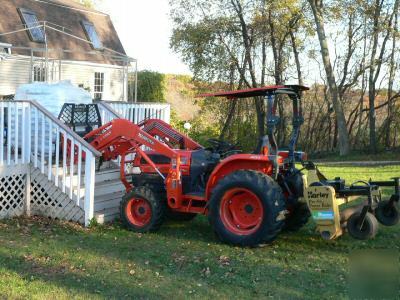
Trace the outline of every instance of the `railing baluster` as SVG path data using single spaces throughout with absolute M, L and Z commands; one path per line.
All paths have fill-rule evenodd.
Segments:
M 45 131 L 46 121 L 45 116 L 42 112 L 41 116 L 42 116 L 41 139 L 41 173 L 44 174 L 45 164 Z
M 50 181 L 52 178 L 52 153 L 52 140 L 53 132 L 52 123 L 53 122 L 49 121 L 49 133 L 48 148 L 49 146 L 48 153 L 48 180 Z
M 66 190 L 66 181 L 67 163 L 67 137 L 66 132 L 63 131 L 62 135 L 63 137 L 63 164 L 62 181 L 62 190 L 64 194 Z
M 55 165 L 55 184 L 57 188 L 59 185 L 59 161 L 60 143 L 60 132 L 59 127 L 56 127 L 56 141 L 55 150 L 56 154 Z
M 132 123 L 133 121 L 133 108 L 130 107 L 129 110 L 129 119 Z
M 77 205 L 80 206 L 81 204 L 81 185 L 82 167 L 82 149 L 81 144 L 78 144 L 78 159 L 77 182 Z
M 11 165 L 11 144 L 12 126 L 11 120 L 12 118 L 12 105 L 10 104 L 8 105 L 7 114 L 7 165 Z
M 163 110 L 164 114 L 164 116 L 163 120 L 167 123 L 169 124 L 170 122 L 170 111 L 171 107 L 169 105 L 165 107 L 165 110 Z
M 135 118 L 134 123 L 137 124 L 139 123 L 139 113 L 140 109 L 139 109 L 138 105 L 135 105 Z
M 27 116 L 27 122 L 26 139 L 24 142 L 27 148 L 26 153 L 26 161 L 27 163 L 31 163 L 31 149 L 32 145 L 31 142 L 32 138 L 31 127 L 32 116 L 31 115 L 31 108 L 30 103 L 28 103 L 26 104 Z
M 22 132 L 21 149 L 21 155 L 22 155 L 21 159 L 21 163 L 24 164 L 25 164 L 26 150 L 25 138 L 26 132 L 26 122 L 25 107 L 25 103 L 22 103 Z
M 38 123 L 38 119 L 39 113 L 38 115 L 38 110 L 39 109 L 35 108 L 35 124 L 34 141 L 34 167 L 37 168 L 38 166 L 38 134 L 39 130 Z
M 85 149 L 85 155 L 86 159 L 85 164 L 85 200 L 84 204 L 85 216 L 85 225 L 88 226 L 91 220 L 94 216 L 94 197 L 95 175 L 95 159 L 92 153 Z
M 71 136 L 71 141 L 70 146 L 71 144 L 70 153 L 70 188 L 69 195 L 72 200 L 73 197 L 73 193 L 74 187 L 73 183 L 74 175 L 74 166 L 75 154 L 75 142 L 73 138 Z
M 19 112 L 18 103 L 15 103 L 15 136 L 14 155 L 14 161 L 16 165 L 18 165 L 19 159 Z

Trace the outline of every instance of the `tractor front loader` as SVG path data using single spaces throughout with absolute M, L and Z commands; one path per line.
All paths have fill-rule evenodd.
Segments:
M 399 180 L 384 182 L 359 182 L 346 187 L 344 181 L 337 178 L 332 181 L 327 180 L 311 162 L 307 162 L 306 154 L 295 150 L 303 119 L 301 101 L 301 93 L 309 89 L 302 86 L 287 86 L 283 85 L 204 95 L 203 97 L 222 97 L 230 99 L 238 99 L 250 97 L 261 97 L 265 100 L 267 133 L 253 153 L 243 153 L 228 142 L 213 139 L 209 141 L 212 147 L 206 148 L 172 128 L 169 124 L 156 119 L 145 120 L 137 125 L 127 120 L 117 119 L 86 134 L 84 138 L 102 153 L 103 162 L 120 158 L 120 175 L 127 192 L 121 203 L 121 219 L 128 229 L 140 232 L 157 231 L 166 217 L 184 220 L 190 220 L 198 214 L 207 215 L 212 228 L 221 241 L 239 246 L 253 246 L 263 243 L 269 243 L 276 239 L 282 230 L 296 231 L 306 224 L 311 214 L 324 238 L 333 239 L 341 235 L 346 225 L 350 234 L 358 239 L 372 237 L 376 231 L 376 218 L 385 225 L 398 223 Z M 287 96 L 293 108 L 292 136 L 286 151 L 279 149 L 274 135 L 280 118 L 276 115 L 277 102 Z M 389 201 L 382 201 L 379 186 L 394 186 L 396 191 Z M 361 206 L 343 209 L 343 204 L 351 202 L 353 196 L 363 196 L 367 201 Z M 303 162 L 303 169 L 295 168 L 298 162 Z

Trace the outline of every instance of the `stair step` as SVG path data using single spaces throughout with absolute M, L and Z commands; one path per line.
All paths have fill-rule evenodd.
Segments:
M 96 172 L 95 179 L 96 184 L 108 181 L 111 181 L 116 179 L 120 179 L 120 170 L 118 169 L 112 169 L 110 170 L 100 171 Z
M 100 211 L 95 213 L 95 217 L 98 223 L 102 224 L 113 221 L 118 218 L 119 218 L 119 211 L 120 213 L 119 207 L 117 208 L 106 209 L 102 211 Z
M 113 193 L 110 193 L 95 197 L 94 201 L 97 203 L 106 202 L 115 199 L 119 199 L 121 200 L 126 193 L 126 191 L 124 190 L 122 191 L 117 192 Z
M 104 195 L 100 197 L 95 198 L 94 205 L 94 209 L 95 213 L 99 211 L 101 211 L 105 209 L 115 208 L 119 208 L 120 206 L 121 200 L 125 193 L 123 192 L 118 192 L 120 193 L 115 193 Z
M 101 196 L 113 193 L 120 192 L 125 190 L 125 188 L 121 181 L 119 179 L 116 179 L 112 180 L 100 183 L 95 185 L 95 198 Z

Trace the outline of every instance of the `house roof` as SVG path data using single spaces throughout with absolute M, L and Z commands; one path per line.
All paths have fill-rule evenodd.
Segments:
M 110 57 L 116 55 L 125 57 L 126 53 L 110 18 L 107 14 L 86 7 L 71 0 L 4 0 L 0 12 L 0 33 L 6 33 L 15 31 L 23 28 L 23 23 L 19 14 L 18 9 L 26 9 L 34 12 L 39 22 L 44 21 L 48 22 L 49 26 L 66 32 L 62 33 L 50 28 L 46 28 L 46 33 L 49 49 L 68 50 L 60 56 L 60 51 L 50 51 L 48 55 L 52 58 L 60 58 L 64 60 L 68 60 L 87 61 L 96 63 L 113 64 L 120 64 L 117 59 Z M 14 47 L 43 48 L 46 46 L 42 43 L 32 42 L 26 30 L 11 34 L 0 36 L 0 42 L 12 44 Z M 100 40 L 106 50 L 99 51 L 94 50 L 90 44 L 86 42 L 67 35 L 68 34 L 87 40 L 86 34 L 82 26 L 83 21 L 89 22 L 93 23 Z M 13 53 L 24 55 L 30 55 L 30 51 L 18 49 L 13 49 Z M 35 52 L 33 56 L 41 56 L 39 52 Z

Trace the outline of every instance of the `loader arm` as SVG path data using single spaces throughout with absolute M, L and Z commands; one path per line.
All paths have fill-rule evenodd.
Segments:
M 187 136 L 181 133 L 176 130 L 170 125 L 162 120 L 156 119 L 147 119 L 138 124 L 142 130 L 148 133 L 153 137 L 157 136 L 160 139 L 165 143 L 169 145 L 173 148 L 173 144 L 178 144 L 180 149 L 191 150 L 196 150 L 201 149 L 204 147 Z
M 175 199 L 179 197 L 182 193 L 180 165 L 180 157 L 179 153 L 140 128 L 141 127 L 125 119 L 116 119 L 87 134 L 84 138 L 96 149 L 102 153 L 102 157 L 104 161 L 108 161 L 116 159 L 121 156 L 120 172 L 121 180 L 128 192 L 134 187 L 128 181 L 125 176 L 125 170 L 126 156 L 130 154 L 138 154 L 145 159 L 148 164 L 165 180 L 167 186 L 168 196 Z M 144 146 L 171 159 L 171 168 L 166 178 L 160 171 L 156 165 L 140 147 Z

